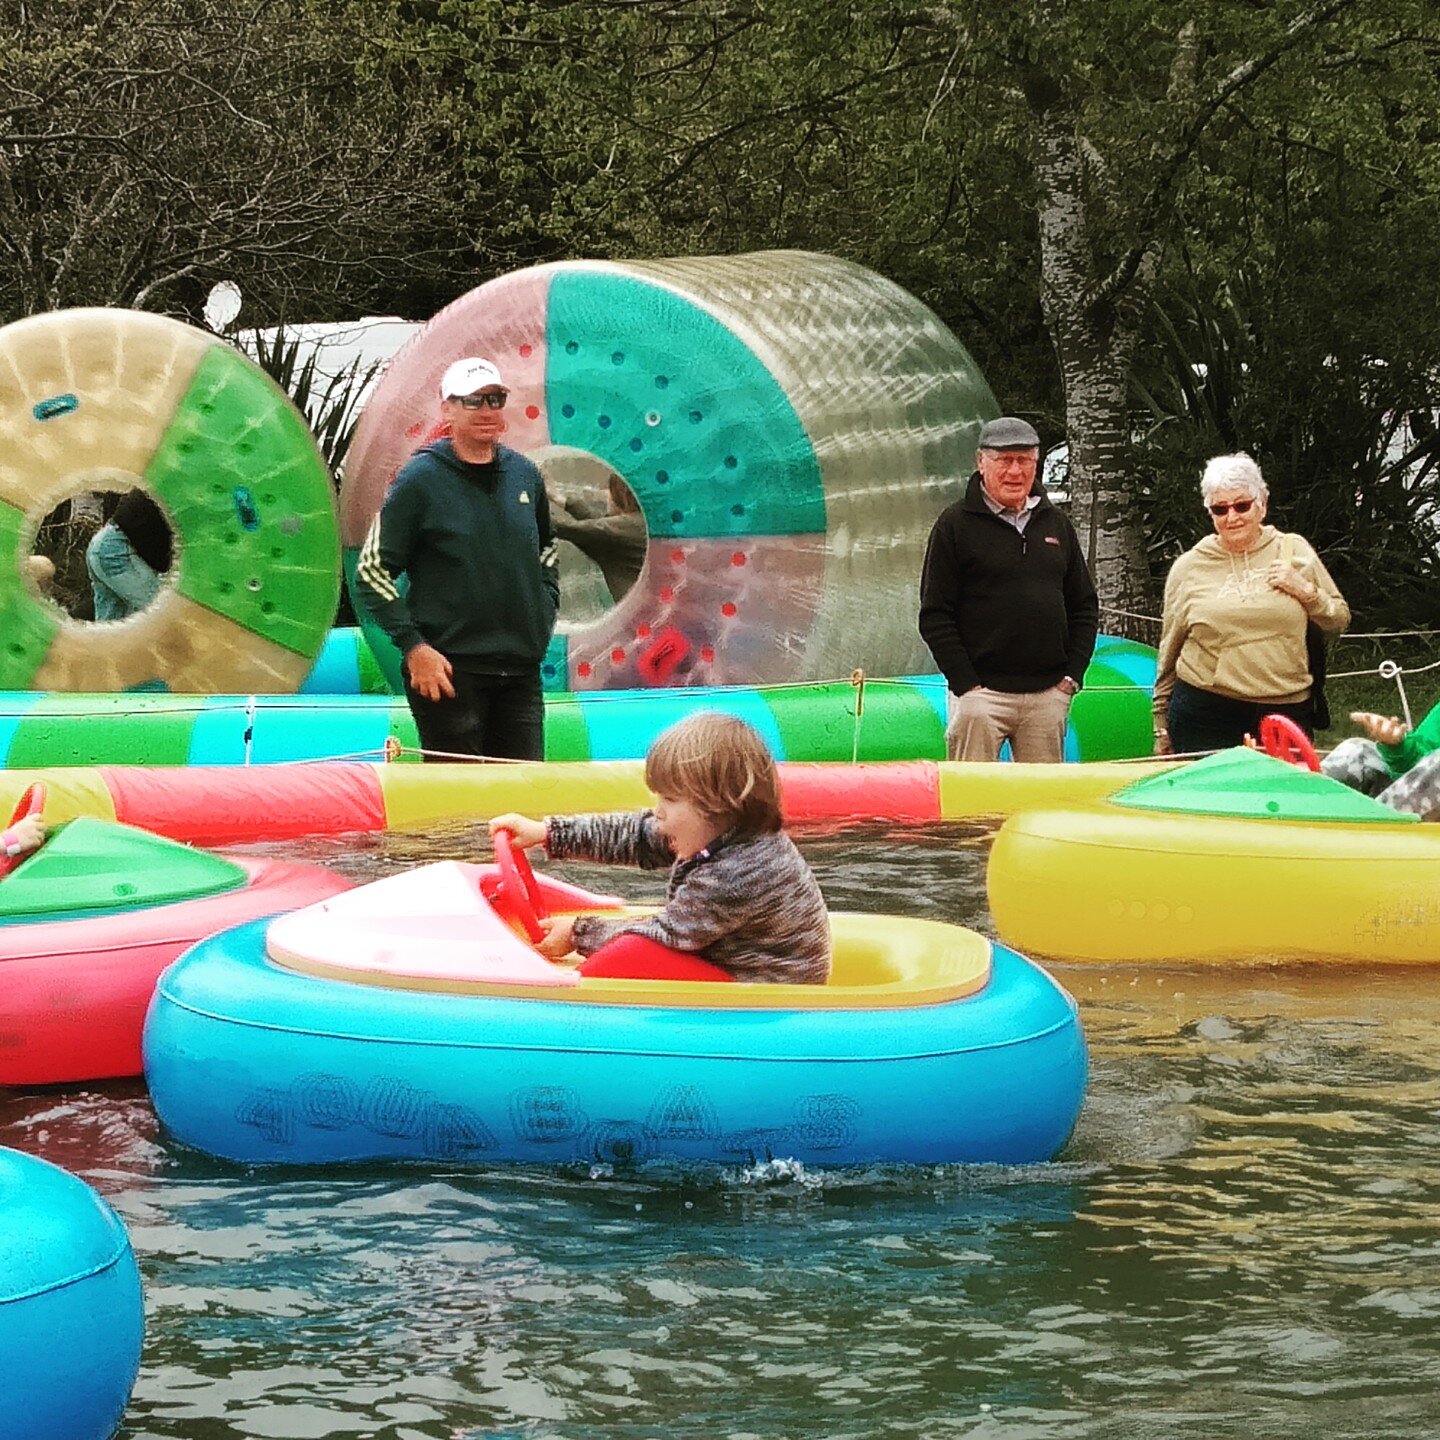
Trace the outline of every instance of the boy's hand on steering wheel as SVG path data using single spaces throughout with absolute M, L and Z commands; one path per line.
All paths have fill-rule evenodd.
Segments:
M 548 834 L 548 826 L 546 820 L 538 820 L 516 813 L 507 813 L 494 817 L 488 824 L 489 834 L 493 837 L 498 830 L 508 830 L 514 837 L 515 843 L 522 849 L 527 850 L 545 844 Z
M 546 931 L 545 937 L 535 946 L 540 954 L 551 960 L 559 960 L 573 952 L 573 931 L 576 917 L 569 915 L 561 915 L 547 918 L 541 921 Z
M 18 853 L 24 854 L 38 849 L 44 843 L 46 836 L 46 823 L 41 815 L 30 815 L 17 820 L 10 828 L 8 832 L 20 849 Z
M 1407 732 L 1406 727 L 1398 718 L 1384 716 L 1370 712 L 1352 712 L 1350 716 L 1352 721 L 1366 731 L 1370 739 L 1375 742 L 1393 745 L 1400 743 Z

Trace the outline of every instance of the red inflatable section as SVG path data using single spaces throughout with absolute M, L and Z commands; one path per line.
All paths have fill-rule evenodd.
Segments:
M 938 767 L 928 760 L 839 766 L 822 763 L 788 763 L 780 766 L 783 812 L 788 824 L 833 820 L 886 820 L 926 823 L 942 819 Z M 837 795 L 845 796 L 845 804 L 837 803 Z
M 188 946 L 217 931 L 264 916 L 318 902 L 351 887 L 349 881 L 315 866 L 234 857 L 250 875 L 247 886 L 220 894 L 132 911 L 66 920 L 0 925 L 0 1085 L 30 1085 L 141 1074 L 141 1035 L 146 1011 L 160 973 Z
M 264 779 L 258 786 L 255 767 L 161 767 L 105 766 L 98 769 L 113 798 L 116 820 L 190 843 L 209 846 L 281 840 L 358 831 L 384 831 L 387 815 L 378 775 L 373 765 L 332 762 L 326 764 L 264 767 Z

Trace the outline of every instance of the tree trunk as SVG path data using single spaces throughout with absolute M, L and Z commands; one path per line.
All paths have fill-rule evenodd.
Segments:
M 1133 617 L 1157 614 L 1148 569 L 1143 519 L 1132 472 L 1127 378 L 1129 362 L 1109 353 L 1096 353 L 1088 360 L 1076 358 L 1073 349 L 1064 367 L 1072 517 L 1081 537 L 1103 605 L 1113 612 L 1102 616 L 1105 630 L 1154 642 L 1158 637 L 1154 626 Z
M 1128 378 L 1139 329 L 1138 321 L 1153 281 L 1153 256 L 1138 268 L 1119 298 L 1099 298 L 1103 283 L 1088 196 L 1085 153 L 1062 84 L 1055 77 L 1040 76 L 1026 87 L 1037 125 L 1035 171 L 1040 238 L 1042 305 L 1058 358 L 1065 390 L 1071 511 L 1104 607 L 1112 612 L 1101 617 L 1106 629 L 1153 638 L 1126 616 L 1114 612 L 1154 613 L 1146 556 L 1143 518 L 1134 487 L 1129 430 Z

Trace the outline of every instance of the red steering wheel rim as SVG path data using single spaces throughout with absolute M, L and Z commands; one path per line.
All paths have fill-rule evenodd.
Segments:
M 1271 713 L 1261 718 L 1259 729 L 1261 743 L 1266 753 L 1275 758 L 1319 772 L 1321 767 L 1317 753 L 1311 739 L 1297 722 L 1285 715 Z
M 42 814 L 46 800 L 46 793 L 44 784 L 37 782 L 30 785 L 21 795 L 5 827 L 6 830 L 28 816 Z M 28 857 L 24 854 L 12 856 L 0 856 L 0 880 L 7 875 Z
M 547 933 L 541 921 L 550 917 L 525 850 L 514 843 L 513 832 L 500 828 L 492 838 L 494 856 L 501 875 L 492 904 L 499 902 L 498 908 L 508 912 L 521 925 L 532 944 L 538 944 Z

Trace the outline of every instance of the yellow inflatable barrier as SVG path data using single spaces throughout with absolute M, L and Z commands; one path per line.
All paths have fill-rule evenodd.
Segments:
M 642 761 L 394 765 L 346 762 L 251 766 L 112 766 L 0 771 L 0 820 L 33 782 L 47 788 L 46 818 L 52 825 L 86 813 L 195 843 L 213 845 L 282 840 L 304 836 L 423 828 L 450 822 L 479 822 L 510 810 L 539 814 L 639 808 L 649 802 Z M 1093 806 L 1143 774 L 1164 774 L 1176 767 L 1159 762 L 1034 765 L 909 762 L 869 764 L 785 763 L 780 766 L 786 820 L 795 825 L 857 821 L 926 824 L 998 817 L 1035 804 Z

